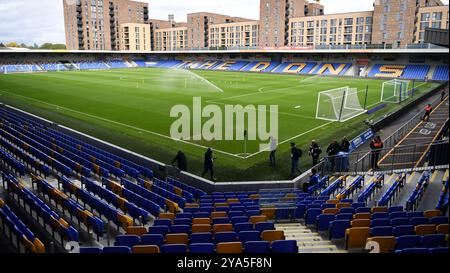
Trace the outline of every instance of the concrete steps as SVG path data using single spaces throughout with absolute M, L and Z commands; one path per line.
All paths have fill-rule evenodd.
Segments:
M 348 252 L 344 250 L 331 241 L 325 236 L 319 233 L 312 230 L 308 227 L 301 223 L 294 223 L 292 224 L 282 224 L 276 225 L 276 230 L 283 230 L 285 234 L 286 240 L 296 240 L 299 248 L 299 253 L 344 253 Z
M 419 211 L 434 210 L 435 208 L 443 187 L 443 185 L 442 181 L 445 174 L 445 170 L 436 170 L 431 176 L 429 185 L 419 205 L 418 210 Z

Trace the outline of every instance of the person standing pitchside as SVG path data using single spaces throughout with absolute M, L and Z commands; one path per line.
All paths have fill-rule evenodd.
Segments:
M 298 165 L 299 160 L 301 157 L 303 152 L 302 151 L 302 150 L 297 148 L 295 143 L 293 141 L 291 144 L 291 174 L 294 178 L 299 172 L 301 175 L 302 171 L 299 170 Z
M 213 158 L 213 152 L 211 148 L 208 148 L 204 156 L 204 171 L 201 176 L 204 177 L 209 170 L 210 174 L 211 181 L 216 181 L 214 178 L 213 162 L 215 158 Z
M 275 158 L 278 143 L 276 138 L 272 136 L 270 136 L 270 154 L 269 159 L 271 167 L 272 166 L 276 166 L 276 156 Z

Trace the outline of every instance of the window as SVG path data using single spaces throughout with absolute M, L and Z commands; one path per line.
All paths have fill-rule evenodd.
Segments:
M 421 21 L 429 21 L 430 15 L 430 13 L 423 13 L 421 16 Z
M 353 25 L 353 18 L 345 18 L 345 25 Z
M 357 20 L 357 25 L 362 25 L 364 22 L 364 17 L 358 17 Z
M 366 25 L 372 24 L 373 22 L 373 18 L 371 17 L 366 17 Z
M 432 22 L 432 28 L 441 28 L 441 22 Z
M 434 12 L 432 15 L 432 20 L 434 21 L 438 20 L 442 20 L 442 12 Z
M 390 6 L 388 5 L 384 5 L 383 9 L 384 13 L 388 13 L 390 9 Z

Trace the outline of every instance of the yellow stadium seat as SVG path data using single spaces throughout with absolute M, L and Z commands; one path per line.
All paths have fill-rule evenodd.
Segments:
M 178 204 L 170 200 L 166 199 L 165 202 L 167 207 L 169 211 L 170 212 L 174 214 L 178 212 L 179 211 L 179 207 Z
M 182 196 L 183 192 L 184 191 L 180 188 L 174 186 L 174 193 L 178 195 L 178 196 Z
M 193 225 L 192 226 L 192 233 L 200 233 L 211 232 L 211 225 L 207 224 L 195 224 Z
M 441 211 L 439 210 L 427 210 L 429 211 L 425 211 L 424 214 L 425 217 L 430 218 L 441 216 Z
M 227 200 L 227 204 L 241 203 L 239 202 L 241 201 L 237 198 L 228 198 Z
M 349 203 L 337 203 L 336 206 L 337 209 L 346 208 L 350 208 L 351 206 L 351 204 Z
M 351 226 L 354 227 L 370 227 L 371 223 L 371 220 L 369 219 L 356 219 L 352 221 L 351 222 Z
M 165 240 L 165 244 L 183 244 L 188 245 L 189 238 L 188 234 L 181 233 L 179 234 L 167 234 Z
M 332 200 L 328 200 L 327 199 L 326 204 L 338 204 L 340 201 L 337 199 L 330 199 Z
M 5 204 L 5 203 L 1 198 L 0 200 L 0 208 L 4 206 Z
M 265 230 L 264 232 L 263 230 L 261 237 L 263 241 L 266 241 L 271 242 L 281 240 L 285 240 L 285 238 L 284 231 L 280 230 Z
M 372 213 L 388 212 L 388 207 L 373 207 L 372 209 Z
M 199 204 L 195 203 L 186 203 L 185 206 L 185 208 L 199 208 Z
M 45 247 L 43 243 L 37 238 L 35 238 L 34 243 L 34 245 L 36 249 L 36 253 L 45 253 Z
M 145 227 L 141 226 L 130 226 L 126 228 L 125 227 L 126 234 L 129 235 L 133 235 L 142 236 L 146 234 L 147 234 L 147 229 Z
M 239 254 L 243 252 L 242 242 L 228 242 L 226 243 L 221 243 L 217 244 L 217 251 L 215 251 L 219 254 Z
M 130 217 L 126 215 L 120 214 L 118 214 L 117 217 L 119 222 L 122 223 L 122 227 L 125 229 L 126 227 L 134 225 L 133 224 L 133 219 Z
M 418 225 L 415 227 L 415 231 L 416 235 L 420 235 L 421 236 L 425 235 L 434 234 L 436 233 L 436 225 Z
M 256 216 L 251 216 L 250 218 L 250 222 L 254 225 L 259 222 L 266 222 L 267 220 L 267 216 L 263 215 L 254 215 Z
M 260 199 L 261 198 L 260 194 L 253 194 L 248 197 L 253 200 Z
M 267 220 L 273 220 L 275 219 L 276 209 L 275 207 L 265 207 L 267 208 L 262 208 L 261 211 L 261 215 L 263 215 L 267 217 Z
M 210 217 L 211 219 L 220 218 L 227 217 L 227 212 L 223 211 L 216 211 L 211 213 L 211 217 Z
M 210 225 L 211 223 L 211 219 L 209 218 L 194 218 L 192 222 L 192 224 L 197 225 L 197 224 Z
M 449 224 L 441 224 L 437 226 L 436 230 L 437 234 L 449 234 Z
M 355 228 L 350 228 L 346 230 L 346 249 L 357 248 L 364 248 L 367 239 L 370 235 L 370 228 L 368 227 L 353 227 Z
M 233 225 L 231 224 L 215 224 L 213 227 L 213 231 L 214 233 L 219 232 L 228 232 L 233 231 Z
M 159 215 L 159 219 L 168 219 L 172 221 L 175 219 L 175 214 L 170 212 L 171 213 L 160 213 Z
M 380 248 L 380 253 L 390 253 L 394 251 L 396 246 L 396 238 L 393 236 L 379 236 L 381 237 L 376 237 L 368 238 L 366 242 L 367 245 L 367 243 L 372 241 L 377 242 Z
M 337 208 L 326 208 L 328 209 L 324 209 L 322 212 L 322 214 L 330 214 L 335 215 L 339 213 L 339 209 Z
M 132 251 L 132 253 L 139 254 L 156 254 L 160 253 L 159 247 L 154 245 L 136 245 L 138 246 L 133 246 Z
M 371 219 L 371 213 L 356 213 L 354 216 L 355 221 L 357 219 Z

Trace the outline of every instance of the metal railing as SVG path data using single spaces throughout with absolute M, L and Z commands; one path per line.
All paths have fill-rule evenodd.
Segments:
M 434 143 L 424 143 L 385 148 L 381 149 L 376 152 L 370 151 L 356 152 L 339 156 L 325 157 L 319 164 L 314 167 L 321 175 L 343 174 L 354 175 L 367 173 L 370 170 L 386 172 L 393 172 L 397 170 L 412 171 L 416 168 L 424 166 L 430 169 L 437 168 L 441 166 L 447 166 L 449 163 L 448 149 L 449 151 L 449 141 L 447 139 L 442 141 L 438 141 Z M 380 168 L 376 168 L 378 164 Z

